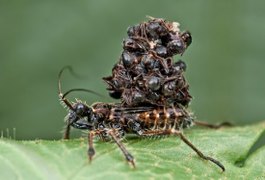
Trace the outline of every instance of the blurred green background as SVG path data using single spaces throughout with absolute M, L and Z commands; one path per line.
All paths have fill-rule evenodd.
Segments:
M 107 98 L 100 98 L 90 94 L 80 93 L 72 94 L 72 98 L 77 97 L 85 100 L 90 104 L 96 101 L 113 102 L 115 101 L 107 96 L 106 86 L 100 78 L 110 75 L 112 67 L 119 57 L 122 50 L 121 42 L 126 36 L 127 27 L 145 20 L 146 15 L 165 18 L 168 20 L 181 22 L 181 30 L 190 30 L 193 36 L 193 43 L 181 58 L 187 62 L 188 66 L 186 75 L 190 85 L 190 91 L 194 98 L 191 107 L 198 119 L 213 122 L 229 121 L 239 124 L 254 123 L 265 119 L 265 48 L 265 1 L 261 0 L 251 1 L 246 0 L 222 1 L 203 0 L 191 1 L 169 0 L 165 1 L 151 0 L 142 1 L 116 0 L 111 1 L 87 0 L 72 1 L 68 0 L 48 0 L 44 1 L 36 0 L 0 0 L 0 125 L 0 129 L 6 137 L 8 128 L 12 135 L 12 129 L 16 127 L 16 139 L 34 139 L 38 138 L 51 139 L 61 138 L 61 131 L 64 124 L 63 120 L 66 112 L 59 103 L 57 92 L 57 74 L 64 65 L 72 65 L 77 72 L 87 77 L 86 79 L 76 79 L 66 72 L 62 78 L 64 90 L 79 87 L 88 88 L 104 94 Z M 181 57 L 177 56 L 176 60 Z

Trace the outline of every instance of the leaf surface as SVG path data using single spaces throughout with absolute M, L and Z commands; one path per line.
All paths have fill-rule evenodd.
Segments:
M 95 141 L 96 154 L 91 164 L 88 163 L 87 152 L 87 139 L 83 138 L 70 140 L 64 140 L 50 141 L 46 140 L 24 141 L 18 141 L 2 138 L 0 141 L 0 179 L 102 179 L 106 178 L 111 179 L 162 179 L 200 179 L 204 178 L 221 179 L 265 179 L 265 146 L 261 147 L 250 156 L 245 162 L 243 167 L 236 166 L 236 161 L 241 158 L 248 155 L 249 150 L 254 143 L 265 128 L 265 122 L 258 124 L 249 126 L 228 128 L 223 128 L 216 130 L 201 128 L 194 128 L 184 131 L 185 136 L 198 148 L 206 155 L 210 156 L 218 160 L 226 167 L 226 171 L 222 173 L 219 168 L 210 162 L 203 160 L 184 143 L 177 137 L 172 136 L 164 138 L 142 138 L 127 137 L 123 142 L 127 148 L 136 159 L 136 168 L 134 169 L 125 161 L 123 155 L 114 143 L 109 142 Z

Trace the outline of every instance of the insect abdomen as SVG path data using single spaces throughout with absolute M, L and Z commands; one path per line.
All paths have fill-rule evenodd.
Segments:
M 142 125 L 145 129 L 169 129 L 171 128 L 178 129 L 187 127 L 187 123 L 189 127 L 192 123 L 192 119 L 189 113 L 180 108 L 176 108 L 172 107 L 173 108 L 160 108 L 152 111 L 141 113 L 139 115 L 139 119 Z M 187 121 L 188 121 L 190 122 L 186 122 Z

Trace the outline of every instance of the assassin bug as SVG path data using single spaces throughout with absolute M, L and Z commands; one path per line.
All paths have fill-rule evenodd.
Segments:
M 93 140 L 95 136 L 99 136 L 103 140 L 113 140 L 119 147 L 128 163 L 135 167 L 134 157 L 129 153 L 121 141 L 125 134 L 135 134 L 142 137 L 147 137 L 169 135 L 174 135 L 179 136 L 181 140 L 197 153 L 199 157 L 212 162 L 224 171 L 225 171 L 225 167 L 217 160 L 211 157 L 205 155 L 197 148 L 183 135 L 182 130 L 191 126 L 195 122 L 191 114 L 182 106 L 178 104 L 170 106 L 151 106 L 153 105 L 145 106 L 127 107 L 119 103 L 95 103 L 90 106 L 80 100 L 72 104 L 67 98 L 68 94 L 75 91 L 85 91 L 94 93 L 93 91 L 85 89 L 72 89 L 64 93 L 62 92 L 60 79 L 62 74 L 65 69 L 72 71 L 70 67 L 66 67 L 60 70 L 58 84 L 60 101 L 69 109 L 68 115 L 66 120 L 67 126 L 65 131 L 64 138 L 69 139 L 70 126 L 79 129 L 88 130 L 88 157 L 90 162 L 95 154 L 95 150 L 93 144 Z M 203 126 L 207 126 L 208 124 L 196 123 Z

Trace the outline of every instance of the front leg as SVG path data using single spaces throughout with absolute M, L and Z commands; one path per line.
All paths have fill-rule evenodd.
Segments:
M 95 131 L 90 131 L 88 135 L 88 154 L 89 162 L 91 162 L 93 157 L 95 154 L 95 150 L 93 144 L 93 140 L 96 133 Z
M 65 127 L 63 139 L 70 139 L 70 133 L 71 127 L 69 123 L 67 123 L 66 127 Z
M 88 125 L 89 124 L 77 122 L 70 123 L 68 121 L 64 131 L 63 139 L 70 139 L 70 134 L 71 126 L 77 129 L 86 130 L 90 128 Z

